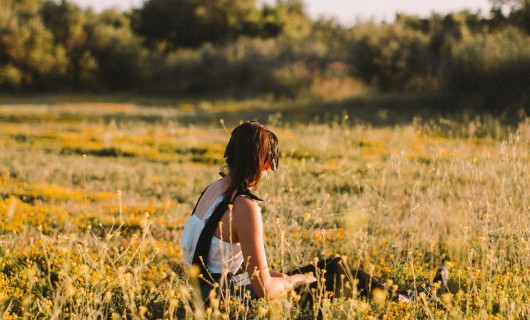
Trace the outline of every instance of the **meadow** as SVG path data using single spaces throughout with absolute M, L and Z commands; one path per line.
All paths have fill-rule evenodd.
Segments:
M 348 110 L 301 121 L 271 108 L 252 109 L 252 102 L 231 105 L 194 101 L 143 106 L 132 103 L 44 101 L 40 103 L 20 104 L 5 102 L 0 106 L 0 319 L 191 319 L 195 318 L 284 319 L 300 317 L 300 311 L 293 307 L 296 296 L 251 304 L 232 300 L 205 310 L 198 303 L 196 290 L 191 286 L 179 244 L 182 228 L 201 190 L 217 178 L 230 129 L 240 121 L 255 117 L 269 126 L 280 137 L 280 167 L 255 193 L 261 196 L 269 263 L 275 269 L 286 270 L 327 257 L 343 254 L 354 268 L 363 268 L 392 287 L 402 289 L 419 288 L 429 282 L 440 265 L 450 268 L 450 292 L 435 300 L 422 295 L 412 303 L 393 302 L 381 297 L 368 302 L 359 298 L 328 300 L 324 297 L 309 318 L 321 312 L 326 319 L 526 319 L 530 318 L 530 118 L 508 126 L 489 116 L 461 119 L 441 118 L 435 121 L 419 118 L 390 125 L 372 125 L 357 120 Z M 389 118 L 383 109 L 380 119 Z

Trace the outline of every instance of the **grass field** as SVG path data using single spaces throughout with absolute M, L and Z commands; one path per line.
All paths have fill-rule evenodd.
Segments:
M 489 116 L 465 122 L 443 119 L 436 121 L 412 121 L 391 126 L 362 125 L 346 112 L 314 121 L 296 122 L 281 116 L 281 110 L 260 109 L 253 115 L 270 126 L 280 139 L 281 157 L 279 171 L 262 184 L 256 193 L 266 199 L 262 205 L 269 262 L 273 268 L 284 270 L 338 253 L 347 257 L 352 266 L 362 268 L 391 285 L 404 289 L 424 286 L 442 264 L 450 268 L 450 293 L 435 301 L 422 296 L 416 302 L 405 304 L 379 299 L 368 302 L 358 299 L 323 301 L 320 312 L 328 319 L 417 319 L 529 319 L 530 313 L 530 119 L 508 128 Z M 39 104 L 5 104 L 0 106 L 0 319 L 123 319 L 193 318 L 201 315 L 213 318 L 294 318 L 299 311 L 292 307 L 293 296 L 249 305 L 233 301 L 209 310 L 201 310 L 189 282 L 179 243 L 182 228 L 201 190 L 217 178 L 225 145 L 240 114 L 251 118 L 249 103 L 231 106 L 192 102 L 169 106 L 140 107 L 134 104 L 94 102 L 90 103 L 56 101 Z

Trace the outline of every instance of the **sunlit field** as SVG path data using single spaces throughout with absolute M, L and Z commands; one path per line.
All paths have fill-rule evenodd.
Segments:
M 530 307 L 530 119 L 508 128 L 490 117 L 478 117 L 466 122 L 449 119 L 428 122 L 421 119 L 390 127 L 377 127 L 351 121 L 354 115 L 346 113 L 301 124 L 261 110 L 256 116 L 278 134 L 281 154 L 279 170 L 262 183 L 256 194 L 265 199 L 262 205 L 269 265 L 283 271 L 327 257 L 343 254 L 354 268 L 364 269 L 396 289 L 414 289 L 427 285 L 442 264 L 450 269 L 450 292 L 437 299 L 422 295 L 411 303 L 391 302 L 382 295 L 371 301 L 341 298 L 331 301 L 320 295 L 318 308 L 302 316 L 311 318 L 321 314 L 328 319 L 529 319 Z M 282 299 L 249 303 L 231 300 L 204 310 L 198 300 L 197 291 L 191 286 L 179 244 L 182 229 L 200 192 L 217 178 L 231 129 L 239 122 L 237 115 L 221 116 L 227 107 L 194 103 L 143 108 L 130 103 L 0 105 L 0 319 L 188 319 L 199 318 L 280 319 L 301 317 L 292 294 Z

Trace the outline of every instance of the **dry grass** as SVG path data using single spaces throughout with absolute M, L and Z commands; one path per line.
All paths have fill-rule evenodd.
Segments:
M 403 289 L 427 283 L 442 263 L 451 269 L 450 293 L 437 300 L 421 299 L 411 305 L 380 300 L 368 302 L 357 299 L 324 301 L 320 308 L 326 318 L 370 318 L 403 319 L 420 318 L 479 319 L 501 318 L 522 319 L 530 317 L 530 171 L 530 121 L 523 122 L 515 129 L 504 128 L 490 119 L 491 123 L 475 120 L 465 125 L 447 120 L 429 124 L 418 122 L 396 127 L 382 128 L 349 124 L 347 117 L 327 124 L 283 124 L 274 116 L 268 122 L 281 140 L 280 170 L 263 183 L 257 193 L 266 199 L 263 206 L 269 262 L 274 268 L 285 270 L 334 254 L 346 255 L 351 264 Z M 234 300 L 207 311 L 199 308 L 195 291 L 190 286 L 178 243 L 183 225 L 200 191 L 216 178 L 229 132 L 215 121 L 199 126 L 179 122 L 179 115 L 197 112 L 194 107 L 142 109 L 129 105 L 99 105 L 96 109 L 57 105 L 0 107 L 0 282 L 0 316 L 6 319 L 191 318 L 202 315 L 212 318 L 293 318 L 299 313 L 292 305 L 293 297 L 248 305 Z

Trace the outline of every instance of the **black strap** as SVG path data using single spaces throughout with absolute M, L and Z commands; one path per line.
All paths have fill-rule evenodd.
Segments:
M 199 237 L 193 257 L 192 263 L 200 268 L 200 274 L 202 274 L 201 282 L 206 280 L 216 283 L 217 279 L 212 278 L 211 274 L 207 269 L 207 262 L 213 236 L 223 215 L 228 209 L 230 201 L 229 197 L 225 197 L 222 201 L 216 208 L 206 223 Z M 236 193 L 235 198 L 241 195 L 245 195 L 254 200 L 263 201 L 253 194 L 248 190 L 240 190 Z
M 194 214 L 196 209 L 198 205 L 198 204 L 206 191 L 209 187 L 209 186 L 205 188 L 200 195 L 191 213 L 192 216 Z

